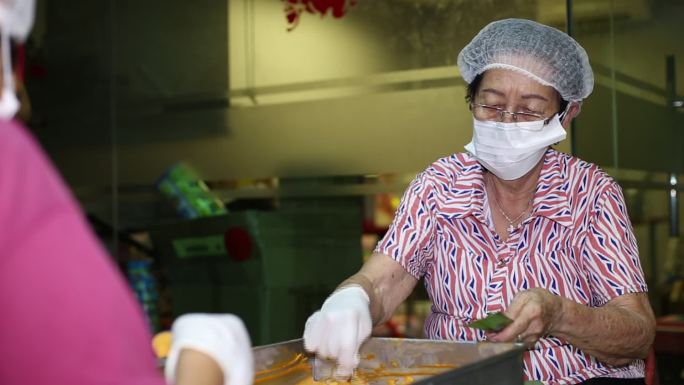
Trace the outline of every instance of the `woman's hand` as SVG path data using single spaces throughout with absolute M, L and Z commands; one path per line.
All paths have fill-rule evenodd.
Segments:
M 198 313 L 182 315 L 174 323 L 172 329 L 172 342 L 170 351 L 166 361 L 165 374 L 167 381 L 171 384 L 197 384 L 252 385 L 254 378 L 254 368 L 251 344 L 248 333 L 242 321 L 236 316 L 229 314 L 204 314 Z
M 551 335 L 561 338 L 602 362 L 615 366 L 627 365 L 635 359 L 646 357 L 654 338 L 655 330 L 655 319 L 645 293 L 626 294 L 616 297 L 599 307 L 592 307 L 566 299 L 539 288 L 534 288 L 517 294 L 504 314 L 515 321 L 498 333 L 487 334 L 488 339 L 495 342 L 506 342 L 517 341 L 524 342 L 530 349 L 542 336 Z
M 495 342 L 524 342 L 528 347 L 532 347 L 538 340 L 544 336 L 552 333 L 554 325 L 561 316 L 562 310 L 562 299 L 546 290 L 539 288 L 533 288 L 533 289 L 522 291 L 516 295 L 504 314 L 514 321 L 514 322 L 498 333 L 489 333 L 487 336 L 488 340 Z
M 358 351 L 362 343 L 370 336 L 372 329 L 372 322 L 369 304 L 369 296 L 361 286 L 355 285 L 342 288 L 330 295 L 323 305 L 321 309 L 310 316 L 306 323 L 303 337 L 305 349 L 322 357 L 334 358 L 338 363 L 335 374 L 336 378 L 349 378 L 358 364 L 360 359 Z

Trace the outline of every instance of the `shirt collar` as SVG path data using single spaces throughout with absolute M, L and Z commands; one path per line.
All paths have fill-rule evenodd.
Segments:
M 544 155 L 543 165 L 536 188 L 533 203 L 532 216 L 541 216 L 554 221 L 565 227 L 572 227 L 573 224 L 567 189 L 568 185 L 564 181 L 558 152 L 550 148 Z M 472 215 L 484 224 L 489 210 L 485 208 L 486 198 L 484 182 L 484 168 L 478 162 L 476 166 L 461 170 L 457 177 L 458 190 L 467 194 L 468 199 L 446 199 L 441 211 L 448 216 L 454 218 L 460 218 Z M 470 159 L 475 160 L 470 154 L 463 154 Z

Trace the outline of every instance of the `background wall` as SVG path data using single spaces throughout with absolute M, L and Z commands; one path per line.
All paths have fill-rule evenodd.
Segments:
M 436 159 L 460 150 L 471 137 L 471 118 L 463 101 L 464 88 L 455 65 L 457 52 L 477 31 L 492 20 L 508 17 L 532 18 L 565 29 L 565 2 L 546 0 L 487 1 L 425 0 L 359 1 L 342 19 L 303 13 L 296 28 L 289 32 L 281 0 L 172 2 L 157 0 L 147 2 L 67 0 L 59 3 L 40 1 L 38 23 L 32 37 L 29 60 L 44 67 L 43 76 L 29 77 L 28 86 L 35 108 L 33 129 L 75 191 L 92 190 L 100 214 L 114 218 L 118 201 L 111 186 L 151 188 L 158 177 L 174 162 L 188 161 L 208 180 L 304 175 L 414 174 Z M 609 168 L 618 178 L 626 177 L 625 170 L 638 170 L 637 179 L 662 177 L 643 174 L 670 170 L 673 166 L 671 129 L 682 124 L 682 115 L 668 116 L 665 104 L 664 56 L 673 53 L 677 59 L 677 75 L 684 69 L 684 48 L 675 37 L 682 36 L 683 3 L 671 0 L 575 0 L 574 5 L 574 34 L 590 55 L 596 78 L 595 91 L 585 104 L 576 126 L 576 153 L 583 158 Z M 570 139 L 558 147 L 570 152 Z M 684 95 L 684 80 L 676 88 Z

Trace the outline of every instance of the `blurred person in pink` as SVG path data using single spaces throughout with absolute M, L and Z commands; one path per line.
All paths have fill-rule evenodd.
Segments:
M 150 345 L 151 337 L 141 309 L 120 273 L 89 228 L 78 206 L 45 154 L 23 126 L 13 118 L 21 106 L 14 89 L 10 55 L 10 37 L 20 41 L 25 39 L 32 26 L 34 11 L 34 0 L 0 0 L 0 20 L 2 80 L 0 87 L 0 278 L 0 310 L 0 385 L 91 384 L 161 385 L 165 383 Z M 253 369 L 249 338 L 242 322 L 233 315 L 192 314 L 180 318 L 173 324 L 174 340 L 166 371 L 168 382 L 181 385 L 190 383 L 244 385 L 252 383 Z

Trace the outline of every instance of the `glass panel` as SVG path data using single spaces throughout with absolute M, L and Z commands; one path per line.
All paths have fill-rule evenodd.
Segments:
M 359 1 L 342 19 L 303 13 L 296 28 L 288 32 L 283 7 L 277 2 L 229 1 L 230 49 L 230 92 L 229 135 L 233 140 L 208 144 L 207 153 L 215 153 L 220 148 L 231 154 L 231 162 L 221 162 L 221 170 L 212 169 L 211 162 L 201 161 L 209 175 L 251 175 L 415 173 L 439 157 L 462 150 L 471 137 L 472 118 L 463 100 L 465 92 L 455 64 L 458 51 L 482 27 L 493 20 L 506 17 L 538 18 L 542 14 L 546 20 L 564 30 L 565 12 L 563 4 L 543 12 L 536 1 L 368 1 Z M 241 146 L 247 139 L 251 146 Z
M 464 87 L 454 63 L 459 50 L 478 30 L 492 20 L 507 17 L 539 18 L 564 29 L 565 9 L 552 4 L 543 8 L 535 0 L 445 1 L 432 0 L 360 1 L 341 18 L 303 13 L 296 28 L 290 31 L 282 1 L 121 1 L 96 4 L 82 0 L 74 0 L 74 8 L 40 2 L 46 10 L 37 27 L 42 40 L 35 54 L 44 58 L 49 77 L 47 81 L 32 80 L 30 86 L 36 100 L 36 112 L 45 127 L 39 135 L 68 179 L 80 188 L 100 188 L 118 180 L 127 188 L 152 185 L 170 165 L 183 160 L 195 167 L 203 177 L 210 180 L 297 175 L 341 175 L 379 173 L 415 173 L 439 157 L 461 150 L 471 135 L 471 117 L 463 101 Z
M 659 313 L 669 293 L 664 281 L 681 271 L 682 254 L 678 239 L 670 236 L 669 173 L 682 171 L 681 155 L 683 142 L 679 132 L 684 125 L 682 110 L 672 107 L 672 99 L 681 100 L 684 90 L 684 48 L 676 37 L 684 35 L 684 6 L 681 2 L 636 0 L 618 1 L 576 0 L 573 3 L 574 35 L 588 52 L 596 78 L 595 90 L 583 106 L 583 110 L 577 121 L 574 136 L 577 156 L 605 167 L 623 186 L 630 214 L 638 240 L 644 269 L 650 288 L 651 302 Z M 672 73 L 681 81 L 672 84 L 674 99 L 667 94 L 666 57 L 673 54 L 675 62 Z
M 228 81 L 227 3 L 213 0 L 179 1 L 149 0 L 144 2 L 129 0 L 116 2 L 116 63 L 119 141 L 123 144 L 161 142 L 209 137 L 225 134 L 226 93 Z
M 684 49 L 673 36 L 680 36 L 684 31 L 684 27 L 680 21 L 684 13 L 681 3 L 634 0 L 620 2 L 588 0 L 574 1 L 575 36 L 588 52 L 596 77 L 595 90 L 583 107 L 583 111 L 578 120 L 576 136 L 577 154 L 587 160 L 606 166 L 620 168 L 659 171 L 671 170 L 672 164 L 671 134 L 672 124 L 665 101 L 665 59 L 667 55 L 683 56 L 677 64 L 677 73 L 684 73 Z M 679 95 L 684 94 L 684 81 L 677 86 Z
M 95 218 L 97 231 L 107 235 L 104 240 L 111 241 L 112 225 L 116 223 L 116 209 L 111 187 L 115 183 L 114 176 L 115 154 L 114 150 L 115 126 L 113 103 L 113 52 L 111 29 L 111 11 L 109 2 L 94 2 L 86 0 L 72 0 L 67 7 L 62 3 L 43 1 L 37 1 L 37 12 L 34 29 L 26 44 L 26 86 L 32 109 L 32 115 L 28 125 L 47 151 L 65 179 L 80 197 L 86 211 Z

